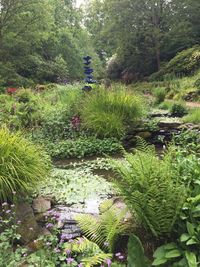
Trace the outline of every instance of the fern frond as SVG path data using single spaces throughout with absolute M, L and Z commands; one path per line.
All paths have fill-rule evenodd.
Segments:
M 120 179 L 115 177 L 113 182 L 118 189 L 125 202 L 132 213 L 137 215 L 144 227 L 150 229 L 153 235 L 158 236 L 170 233 L 176 219 L 185 199 L 185 190 L 176 177 L 173 170 L 172 161 L 170 156 L 165 156 L 163 160 L 159 159 L 155 153 L 155 149 L 149 148 L 140 138 L 140 150 L 137 150 L 135 154 L 125 153 L 126 164 L 115 161 L 112 162 L 114 168 L 120 176 Z
M 106 202 L 103 206 L 103 208 L 107 208 L 109 209 L 106 210 L 100 215 L 98 219 L 97 219 L 90 215 L 79 215 L 75 217 L 75 218 L 78 223 L 78 224 L 85 236 L 91 240 L 96 243 L 102 248 L 106 250 L 109 248 L 110 251 L 114 251 L 114 246 L 119 236 L 125 234 L 128 230 L 130 228 L 130 224 L 124 223 L 124 219 L 127 212 L 127 209 L 120 210 L 114 205 L 108 208 L 110 204 L 112 203 L 110 202 Z M 108 242 L 108 246 L 107 248 L 107 244 Z
M 89 257 L 85 258 L 81 260 L 81 263 L 83 263 L 85 267 L 92 267 L 98 265 L 96 264 L 101 264 L 105 262 L 107 259 L 111 259 L 112 258 L 112 254 L 100 253 L 99 254 Z

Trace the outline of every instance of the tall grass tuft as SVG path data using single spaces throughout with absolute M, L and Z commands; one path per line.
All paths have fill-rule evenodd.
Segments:
M 99 136 L 104 137 L 122 137 L 125 133 L 127 124 L 133 123 L 139 119 L 143 116 L 145 111 L 142 98 L 138 95 L 133 94 L 132 92 L 127 90 L 123 87 L 115 88 L 111 90 L 107 90 L 101 87 L 92 92 L 86 95 L 82 106 L 80 110 L 82 120 L 86 128 L 90 129 Z
M 195 109 L 191 109 L 190 113 L 186 116 L 183 118 L 184 122 L 198 124 L 200 124 L 200 108 L 193 108 Z
M 14 191 L 18 195 L 29 192 L 38 182 L 46 178 L 48 173 L 50 164 L 49 161 L 38 147 L 37 147 L 22 137 L 21 133 L 10 133 L 8 129 L 2 128 L 0 131 L 0 201 L 7 200 L 12 200 Z

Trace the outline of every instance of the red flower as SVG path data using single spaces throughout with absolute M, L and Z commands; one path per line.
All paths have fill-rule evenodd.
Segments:
M 7 91 L 7 94 L 11 95 L 15 93 L 16 93 L 17 89 L 18 88 L 14 88 L 10 87 L 11 88 L 7 88 L 6 93 Z

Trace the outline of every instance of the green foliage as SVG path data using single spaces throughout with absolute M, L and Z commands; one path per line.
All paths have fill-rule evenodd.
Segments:
M 48 178 L 48 184 L 46 181 L 42 182 L 38 185 L 38 189 L 37 194 L 47 196 L 51 196 L 55 199 L 57 203 L 75 204 L 83 203 L 87 200 L 94 199 L 96 200 L 102 198 L 100 197 L 105 197 L 112 192 L 110 184 L 97 175 L 94 175 L 89 167 L 81 167 L 74 169 L 64 170 L 54 169 L 50 176 Z
M 138 237 L 132 234 L 129 238 L 128 249 L 128 267 L 147 267 L 147 265 L 145 260 L 144 251 L 141 242 Z
M 182 131 L 179 135 L 175 135 L 173 138 L 173 142 L 178 146 L 179 146 L 181 150 L 184 155 L 188 155 L 193 154 L 197 155 L 199 158 L 200 154 L 200 138 L 199 131 L 197 130 L 185 130 L 187 131 Z
M 164 76 L 165 75 L 174 75 L 179 77 L 181 76 L 194 74 L 195 71 L 199 69 L 200 65 L 200 47 L 198 46 L 194 46 L 194 47 L 184 50 L 176 55 L 173 59 L 172 59 L 158 72 L 152 75 L 152 79 L 157 80 L 155 79 L 162 80 Z
M 153 93 L 156 99 L 156 104 L 160 104 L 161 103 L 165 100 L 166 90 L 164 87 L 157 87 L 159 88 L 155 88 L 153 91 Z
M 37 147 L 22 137 L 22 134 L 18 133 L 10 133 L 6 128 L 0 129 L 0 200 L 12 199 L 14 193 L 16 190 L 18 197 L 25 192 L 29 191 L 42 180 L 46 178 L 49 168 L 49 162 L 46 157 L 44 153 Z
M 114 179 L 114 183 L 119 191 L 119 194 L 123 197 L 125 202 L 133 214 L 136 214 L 142 225 L 155 236 L 158 237 L 164 236 L 171 233 L 185 198 L 185 189 L 178 180 L 177 174 L 174 170 L 171 161 L 170 153 L 165 155 L 161 161 L 157 155 L 156 156 L 155 148 L 147 145 L 144 141 L 140 141 L 139 146 L 135 154 L 125 153 L 126 164 L 123 162 L 113 162 L 113 166 L 120 177 Z
M 119 239 L 120 236 L 126 233 L 130 228 L 129 224 L 128 224 L 124 222 L 124 218 L 126 213 L 126 209 L 120 211 L 120 210 L 113 205 L 111 205 L 112 201 L 107 201 L 106 204 L 106 208 L 104 203 L 103 211 L 99 218 L 95 218 L 94 216 L 90 215 L 80 215 L 76 216 L 76 221 L 77 219 L 78 224 L 86 237 L 87 237 L 94 242 L 98 244 L 101 248 L 108 249 L 109 249 L 110 252 L 114 252 L 116 244 Z
M 72 253 L 77 253 L 82 255 L 80 261 L 87 267 L 91 267 L 96 266 L 96 265 L 105 263 L 106 260 L 112 258 L 112 254 L 105 253 L 101 250 L 97 244 L 91 241 L 84 237 L 83 238 L 79 238 L 73 241 L 71 244 L 67 243 L 65 245 L 65 249 L 68 249 L 72 251 Z
M 4 209 L 4 212 L 1 212 L 0 217 L 1 218 L 0 223 L 0 266 L 2 267 L 6 267 L 19 266 L 20 263 L 22 263 L 23 257 L 24 254 L 27 253 L 27 249 L 20 246 L 16 248 L 13 247 L 14 243 L 19 243 L 19 240 L 21 236 L 17 233 L 17 230 L 19 226 L 20 225 L 15 222 L 15 215 L 14 206 L 10 206 L 6 203 L 5 202 L 1 208 Z
M 199 124 L 200 122 L 200 108 L 193 108 L 195 109 L 191 109 L 189 114 L 183 118 L 184 122 L 192 123 L 197 124 Z
M 122 151 L 122 147 L 121 145 L 116 139 L 112 138 L 98 139 L 94 137 L 90 136 L 92 137 L 81 137 L 74 140 L 73 139 L 69 139 L 64 141 L 62 141 L 55 143 L 48 143 L 47 141 L 46 148 L 46 149 L 48 153 L 52 158 L 57 159 L 78 158 L 82 158 L 88 156 L 99 156 L 107 154 L 111 155 Z
M 126 89 L 122 87 L 120 88 L 114 88 L 111 90 L 107 90 L 103 88 L 100 88 L 94 92 L 92 92 L 86 96 L 82 107 L 80 111 L 83 122 L 85 127 L 92 130 L 95 133 L 100 136 L 107 137 L 115 137 L 120 138 L 125 134 L 127 125 L 128 123 L 136 121 L 142 117 L 144 113 L 144 107 L 143 102 L 140 96 L 132 94 L 131 92 L 126 90 Z
M 178 103 L 174 103 L 171 108 L 170 111 L 172 116 L 175 117 L 183 117 L 188 112 L 185 104 L 181 102 L 176 102 Z

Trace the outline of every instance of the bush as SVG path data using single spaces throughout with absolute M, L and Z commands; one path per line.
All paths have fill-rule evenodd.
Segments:
M 122 151 L 122 147 L 120 143 L 115 139 L 111 138 L 107 138 L 102 140 L 94 137 L 88 137 L 86 138 L 82 137 L 75 140 L 68 140 L 62 141 L 55 143 L 47 143 L 46 145 L 47 151 L 52 158 L 57 159 L 78 158 L 82 158 L 86 156 L 98 156 L 106 154 L 113 154 Z
M 125 90 L 122 86 L 121 88 L 115 88 L 112 90 L 105 90 L 104 88 L 100 88 L 86 95 L 82 106 L 80 112 L 84 127 L 91 130 L 99 136 L 104 137 L 114 137 L 119 138 L 124 135 L 126 130 L 127 124 L 133 123 L 141 118 L 144 114 L 144 106 L 143 101 L 140 96 L 134 94 L 129 91 Z
M 38 148 L 28 141 L 22 137 L 21 133 L 10 133 L 7 129 L 3 128 L 4 129 L 0 129 L 0 185 L 1 183 L 0 192 L 0 199 L 3 200 L 12 199 L 13 195 L 13 192 L 17 192 L 19 196 L 25 192 L 27 192 L 33 188 L 39 181 L 43 180 L 47 176 L 49 168 L 49 162 L 42 152 Z
M 200 91 L 200 78 L 199 78 L 195 81 L 194 86 L 198 89 L 196 90 Z
M 186 116 L 184 118 L 184 122 L 198 124 L 200 123 L 200 108 L 193 108 L 195 109 L 191 109 L 190 113 Z
M 187 114 L 187 109 L 184 103 L 178 102 L 180 103 L 174 103 L 171 108 L 171 115 L 174 117 L 182 117 Z
M 153 74 L 150 78 L 150 80 L 161 80 L 167 75 L 174 75 L 178 77 L 188 75 L 192 75 L 200 66 L 200 46 L 198 45 L 197 45 L 193 47 L 185 50 L 184 50 L 179 53 L 172 59 L 158 72 Z
M 114 182 L 125 202 L 134 216 L 137 216 L 137 218 L 144 228 L 156 237 L 162 237 L 170 234 L 184 202 L 185 198 L 185 187 L 181 185 L 178 180 L 178 173 L 174 170 L 170 153 L 166 154 L 162 160 L 156 155 L 155 148 L 148 146 L 142 141 L 141 141 L 135 154 L 125 154 L 126 162 L 113 161 L 114 167 L 119 175 L 119 177 L 114 178 Z
M 156 104 L 160 104 L 161 103 L 165 100 L 166 90 L 164 87 L 157 87 L 159 88 L 155 88 L 153 91 L 153 95 L 155 96 L 156 100 Z

